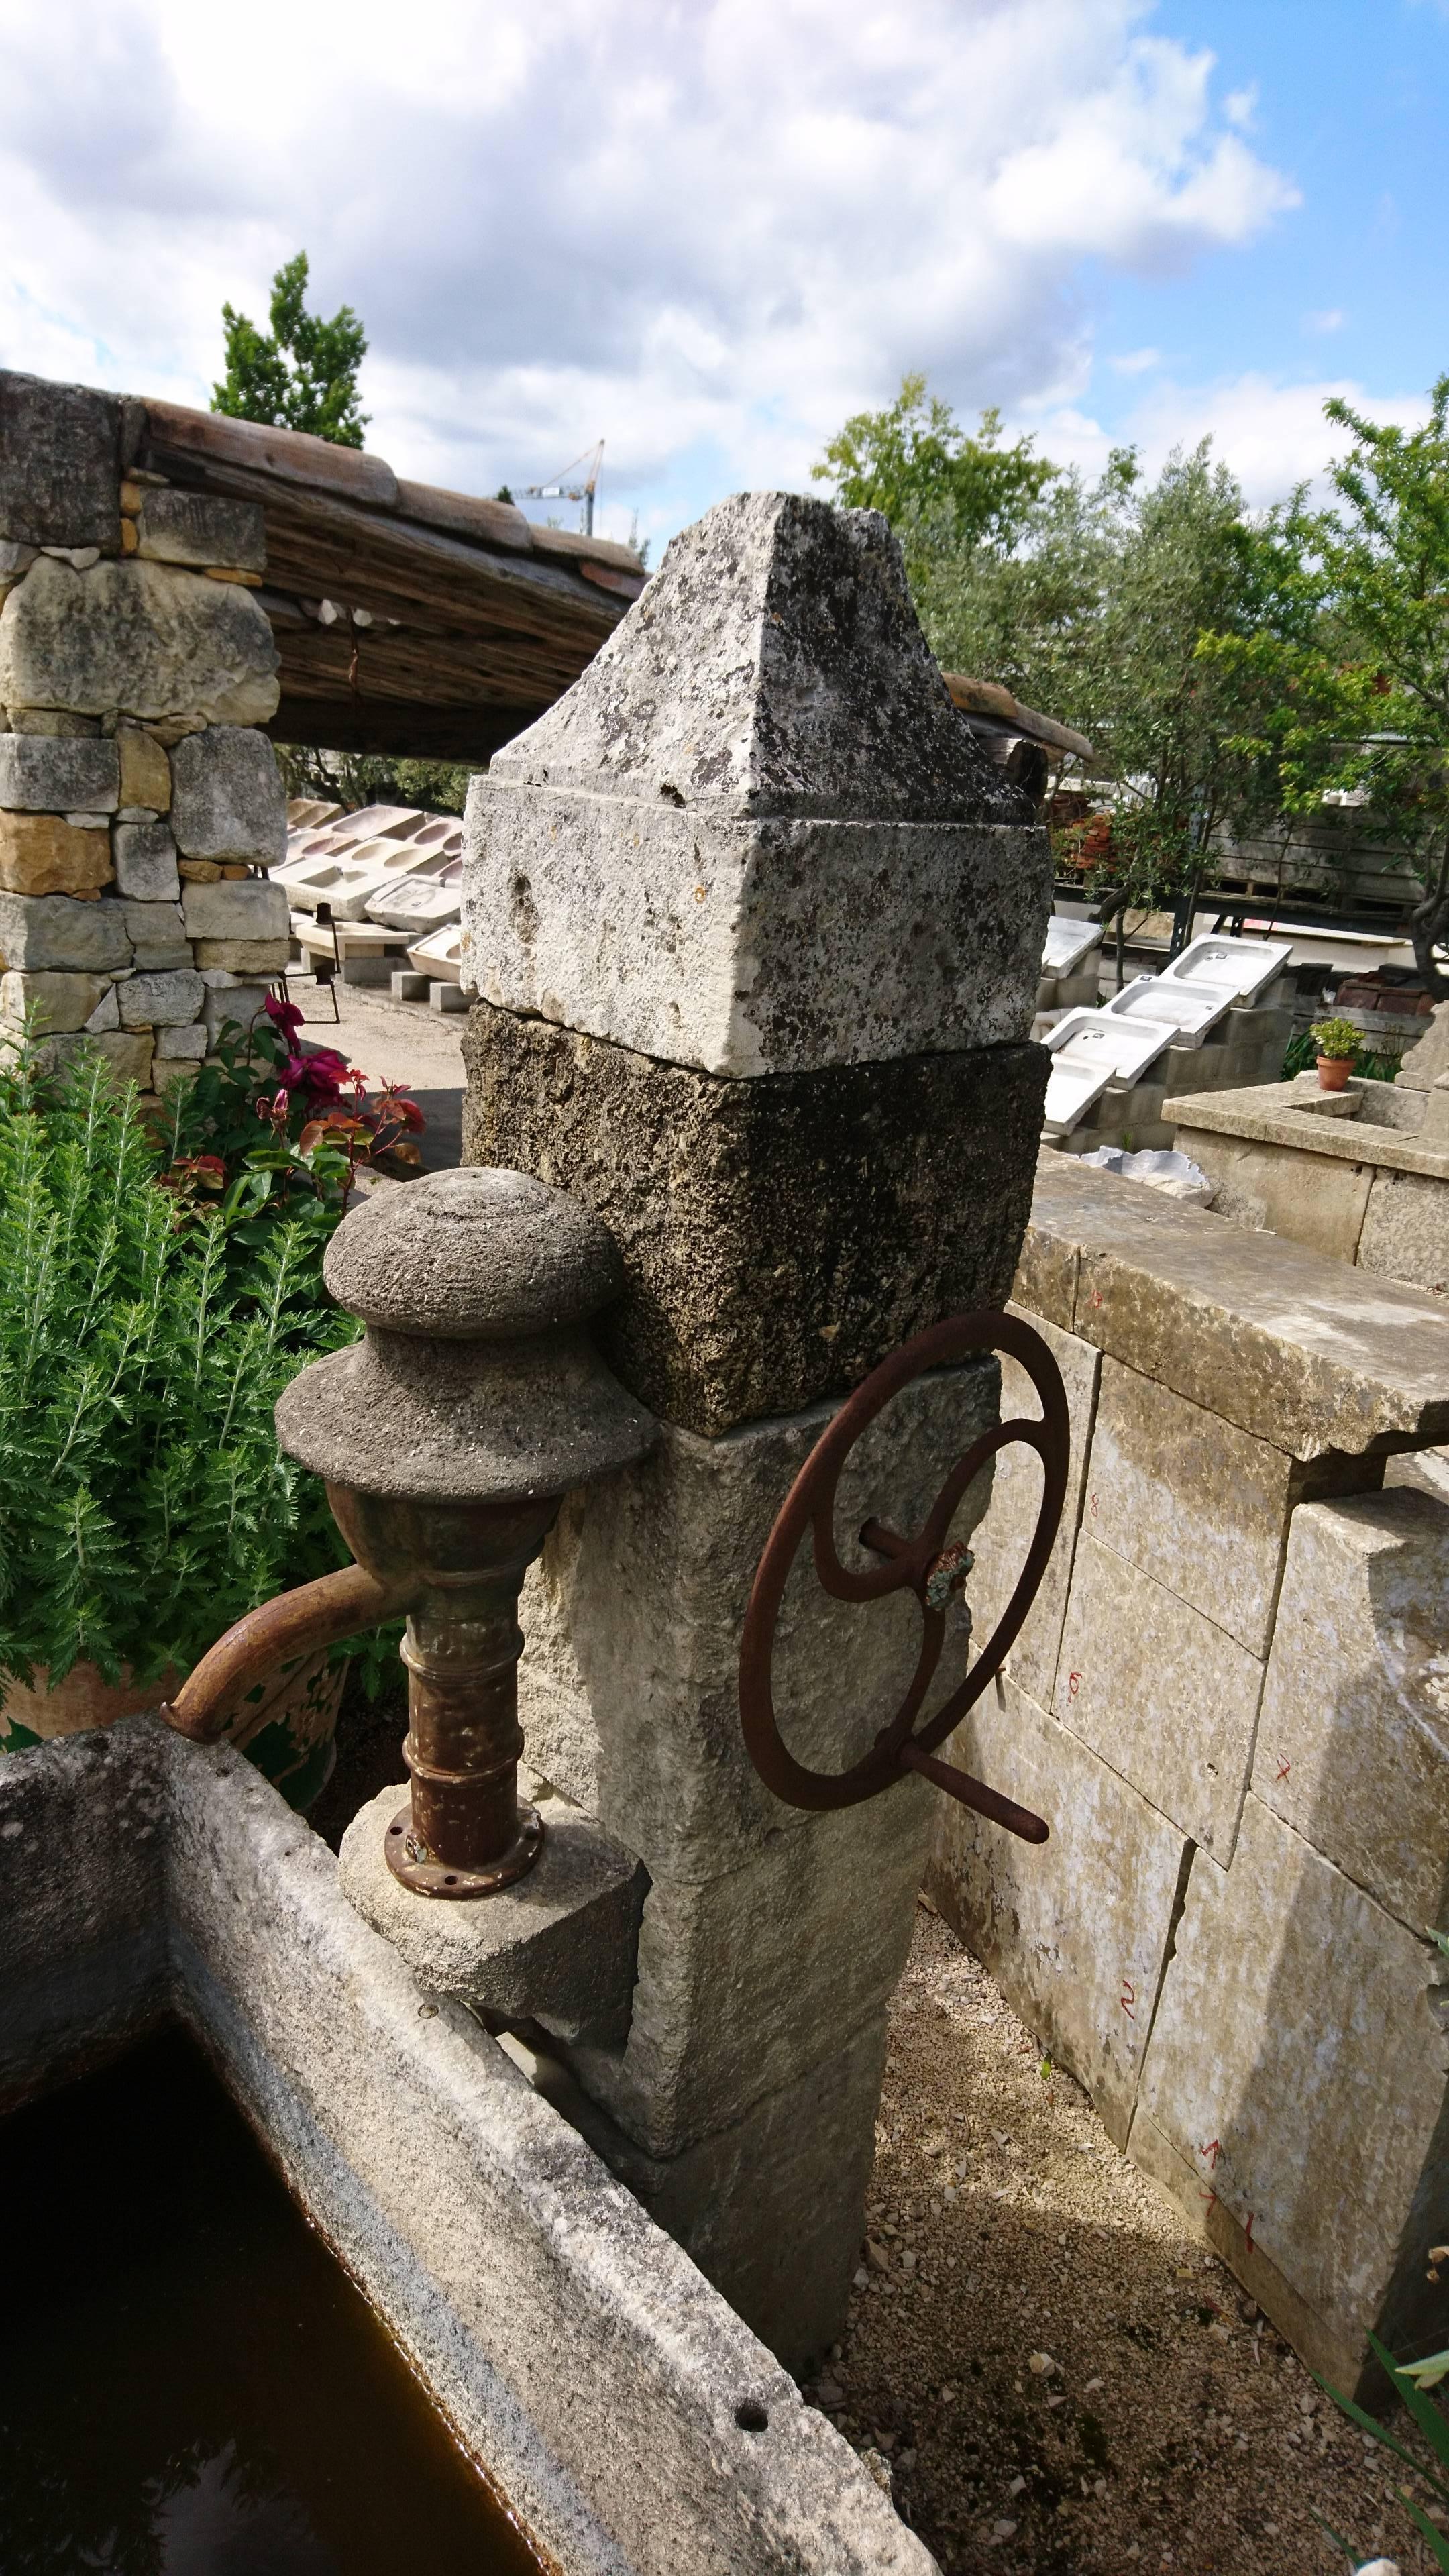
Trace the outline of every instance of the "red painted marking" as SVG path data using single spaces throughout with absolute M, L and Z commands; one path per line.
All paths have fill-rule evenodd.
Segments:
M 1103 1303 L 1103 1299 L 1100 1291 L 1095 1289 L 1091 1293 L 1089 1301 L 1090 1306 L 1095 1309 L 1100 1309 Z
M 1122 1980 L 1122 1988 L 1119 2000 L 1122 2009 L 1129 2019 L 1135 2020 L 1135 1986 L 1125 1975 Z
M 1291 1766 L 1290 1760 L 1280 1759 L 1275 1782 L 1280 1783 L 1289 1777 Z
M 1098 1510 L 1098 1500 L 1094 1491 L 1090 1497 L 1090 1512 L 1093 1517 L 1097 1516 Z
M 1069 1700 L 1074 1700 L 1079 1692 L 1082 1677 L 1079 1672 L 1074 1671 L 1069 1673 L 1068 1682 L 1068 1692 Z
M 1246 2224 L 1245 2233 L 1246 2249 L 1250 2252 L 1254 2250 L 1252 2233 L 1255 2213 L 1249 2213 Z
M 1205 2157 L 1209 2162 L 1211 2169 L 1215 2169 L 1216 2163 L 1221 2152 L 1220 2142 L 1215 2139 L 1199 2149 L 1199 2153 Z

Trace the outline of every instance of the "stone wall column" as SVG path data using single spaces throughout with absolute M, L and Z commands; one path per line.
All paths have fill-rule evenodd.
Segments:
M 1050 886 L 1046 842 L 957 715 L 920 632 L 885 521 L 782 495 L 725 502 L 670 547 L 659 575 L 574 689 L 474 783 L 467 824 L 463 978 L 479 992 L 466 1038 L 468 1159 L 523 1168 L 572 1191 L 603 1215 L 623 1250 L 627 1289 L 599 1332 L 610 1362 L 665 1426 L 652 1457 L 567 1507 L 524 1598 L 523 1712 L 530 1760 L 643 1862 L 649 1875 L 630 2028 L 623 2044 L 572 2046 L 573 2073 L 608 2117 L 599 2132 L 617 2168 L 791 2368 L 804 2368 L 838 2332 L 859 2247 L 891 1993 L 906 1955 L 934 1793 L 912 1779 L 868 1806 L 813 1817 L 779 1806 L 753 1775 L 740 1738 L 735 1668 L 752 1571 L 788 1485 L 845 1393 L 908 1335 L 959 1309 L 1005 1301 L 1028 1208 L 1046 1070 L 1029 1032 Z M 864 1615 L 825 1600 L 806 1564 L 786 1595 L 776 1696 L 794 1749 L 823 1768 L 844 1768 L 892 1711 L 914 1662 L 915 1605 L 897 1599 Z M 991 1363 L 945 1372 L 906 1391 L 861 1444 L 842 1493 L 840 1545 L 871 1512 L 917 1527 L 951 1462 L 996 1410 L 997 1372 Z
M 263 513 L 256 505 L 197 495 L 133 465 L 142 425 L 140 406 L 113 395 L 0 371 L 0 1044 L 30 1016 L 53 1063 L 89 1046 L 149 1096 L 196 1068 L 226 1017 L 248 1022 L 289 955 L 286 893 L 264 876 L 285 851 L 285 805 L 270 744 L 259 730 L 278 705 L 277 656 L 266 617 L 252 595 L 265 567 Z

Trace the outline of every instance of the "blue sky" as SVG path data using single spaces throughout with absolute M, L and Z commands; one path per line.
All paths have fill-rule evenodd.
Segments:
M 341 0 L 250 0 L 245 24 L 182 0 L 0 0 L 7 97 L 0 123 L 0 362 L 203 404 L 219 365 L 222 298 L 260 316 L 274 267 L 305 244 L 324 307 L 347 298 L 367 324 L 369 442 L 405 473 L 479 491 L 541 478 L 605 435 L 605 529 L 661 539 L 730 488 L 808 484 L 810 462 L 848 411 L 888 400 L 906 368 L 923 368 L 966 417 L 992 402 L 1051 455 L 1092 468 L 1122 439 L 1156 463 L 1174 443 L 1211 434 L 1260 503 L 1327 462 L 1326 392 L 1408 419 L 1448 357 L 1442 164 L 1449 125 L 1449 7 L 1432 0 L 1290 0 L 852 0 L 501 0 Z

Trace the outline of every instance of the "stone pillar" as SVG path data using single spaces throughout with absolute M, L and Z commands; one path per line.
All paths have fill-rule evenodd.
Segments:
M 867 1806 L 809 1817 L 767 1796 L 743 1753 L 734 1675 L 752 1570 L 789 1483 L 845 1392 L 909 1334 L 961 1308 L 1004 1302 L 1028 1210 L 1046 1062 L 1028 1042 L 1050 886 L 1046 840 L 954 710 L 910 605 L 897 549 L 882 518 L 780 495 L 724 502 L 671 545 L 658 576 L 573 690 L 474 782 L 467 823 L 463 977 L 479 991 L 466 1040 L 468 1158 L 533 1171 L 595 1207 L 622 1247 L 627 1286 L 599 1332 L 611 1364 L 665 1425 L 652 1458 L 567 1507 L 524 1600 L 523 1712 L 530 1760 L 643 1861 L 649 1875 L 631 2023 L 622 2045 L 574 2048 L 573 2073 L 609 2117 L 599 2132 L 618 2169 L 781 2358 L 800 2369 L 837 2333 L 858 2249 L 891 1993 L 906 1955 L 933 1793 L 914 1779 Z M 900 1598 L 862 1614 L 827 1601 L 804 1566 L 788 1592 L 775 1672 L 787 1736 L 804 1759 L 843 1768 L 890 1714 L 913 1665 L 916 1612 Z M 842 1489 L 841 1545 L 872 1510 L 914 1528 L 955 1456 L 996 1412 L 990 1363 L 919 1382 L 873 1427 Z
M 289 955 L 286 893 L 257 874 L 285 851 L 285 805 L 269 741 L 258 730 L 278 705 L 277 652 L 254 590 L 264 567 L 263 513 L 256 505 L 199 496 L 133 467 L 141 408 L 117 396 L 0 371 L 0 1042 L 33 1012 L 54 1062 L 89 1044 L 148 1095 L 196 1067 L 226 1017 L 248 1022 Z

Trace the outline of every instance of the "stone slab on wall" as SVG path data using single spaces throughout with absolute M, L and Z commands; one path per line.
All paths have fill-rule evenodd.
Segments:
M 1047 1073 L 1045 1053 L 1029 1044 L 746 1080 L 724 1079 L 477 1003 L 463 1045 L 470 1086 L 462 1142 L 466 1159 L 523 1169 L 576 1194 L 609 1224 L 625 1258 L 625 1294 L 599 1322 L 600 1347 L 625 1383 L 664 1419 L 713 1437 L 744 1420 L 795 1411 L 852 1385 L 914 1332 L 950 1313 L 1005 1302 L 1029 1199 L 1031 1161 Z
M 1272 1145 L 1182 1123 L 1176 1126 L 1174 1142 L 1197 1162 L 1215 1186 L 1214 1213 L 1246 1228 L 1264 1228 L 1326 1258 L 1354 1263 L 1375 1177 L 1375 1165 L 1338 1160 L 1305 1150 L 1300 1154 Z
M 1416 1934 L 1449 1924 L 1449 1503 L 1406 1485 L 1376 1495 L 1304 1506 L 1294 1515 L 1264 1695 L 1252 1783 L 1259 1799 Z
M 1268 1653 L 1289 1516 L 1315 1476 L 1278 1450 L 1111 1358 L 1104 1360 L 1084 1501 L 1084 1525 L 1089 1533 L 1205 1615 L 1258 1658 Z M 1333 1481 L 1335 1489 L 1380 1478 L 1379 1464 L 1334 1458 L 1316 1463 L 1316 1482 Z
M 1180 1829 L 1224 1866 L 1230 1861 L 1249 1770 L 1264 1666 L 1214 1621 L 1084 1531 L 1079 1539 L 1057 1677 L 1054 1713 Z
M 1146 2045 L 1191 1847 L 1185 1836 L 1080 1741 L 1008 1681 L 998 1677 L 943 1749 L 945 1757 L 1047 1819 L 1052 1836 L 1044 1846 L 1028 1846 L 967 1807 L 941 1799 L 925 1886 L 939 1910 L 989 1970 L 1011 2006 L 1056 2060 L 1086 2088 L 1115 2145 L 1126 2146 Z
M 1070 1447 L 1067 1490 L 1057 1536 L 1032 1607 L 1006 1659 L 1005 1670 L 1043 1708 L 1051 1705 L 1092 1431 L 1100 1357 L 1090 1345 L 1013 1305 L 1007 1310 L 1038 1329 L 1061 1372 L 1068 1406 Z M 967 1586 L 975 1648 L 983 1648 L 1011 1599 L 1035 1528 L 1043 1481 L 1039 1458 L 1023 1445 L 999 1451 L 993 1466 L 990 1506 L 972 1542 L 975 1560 Z M 1008 1355 L 1001 1359 L 1001 1418 L 1040 1419 L 1040 1406 L 1026 1372 Z
M 1034 1201 L 1012 1294 L 1018 1302 L 1200 1406 L 1302 1461 L 1336 1450 L 1352 1457 L 1398 1445 L 1429 1446 L 1449 1439 L 1449 1388 L 1442 1307 L 1420 1289 L 1353 1271 L 1276 1237 L 1248 1235 L 1210 1212 L 1172 1202 L 1142 1187 L 1049 1153 L 1039 1162 Z
M 1352 2388 L 1366 2363 L 1368 2330 L 1403 2349 L 1426 2314 L 1423 2284 L 1427 2247 L 1449 2224 L 1449 2160 L 1443 2135 L 1449 2040 L 1430 2000 L 1435 1954 L 1251 1794 L 1230 1871 L 1195 1863 L 1143 2070 L 1141 2102 L 1160 2135 L 1197 2179 L 1199 2223 L 1210 2195 L 1291 2286 L 1314 2335 L 1306 2356 L 1341 2387 Z

